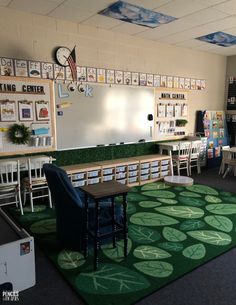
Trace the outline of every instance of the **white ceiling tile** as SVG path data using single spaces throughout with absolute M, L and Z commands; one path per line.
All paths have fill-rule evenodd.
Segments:
M 185 41 L 189 39 L 193 39 L 204 35 L 209 34 L 209 27 L 206 25 L 202 25 L 204 26 L 199 26 L 192 28 L 188 30 L 177 33 L 163 37 L 159 38 L 159 41 L 175 44 L 180 42 Z
M 177 34 L 171 35 L 164 37 L 158 39 L 159 42 L 171 44 L 175 44 L 179 42 L 181 42 L 187 39 L 188 38 L 182 37 L 184 36 L 180 34 L 179 36 L 177 32 Z
M 187 30 L 177 33 L 160 38 L 159 41 L 166 42 L 173 44 L 179 43 L 190 39 L 192 38 L 196 38 L 207 34 L 211 32 L 211 30 L 208 25 L 202 25 L 204 26 L 199 26 L 191 28 L 192 29 Z
M 211 30 L 216 32 L 217 31 L 223 31 L 228 28 L 234 27 L 236 24 L 236 16 L 231 16 L 221 19 L 216 20 L 218 21 L 211 22 L 207 24 Z
M 147 9 L 153 9 L 159 7 L 168 3 L 174 0 L 127 0 L 127 2 L 131 4 L 136 5 L 143 7 Z
M 194 48 L 201 47 L 203 44 L 203 42 L 195 39 L 191 39 L 189 40 L 183 41 L 179 43 L 175 44 L 175 46 L 182 47 L 190 48 Z
M 12 1 L 10 0 L 0 0 L 0 5 L 1 7 L 5 7 Z
M 102 10 L 108 7 L 112 2 L 112 0 L 95 0 L 97 1 L 91 0 L 67 0 L 63 5 L 67 6 L 71 6 L 75 8 L 79 9 L 83 11 L 94 12 L 92 13 L 97 13 Z
M 146 31 L 147 28 L 143 26 L 139 26 L 131 23 L 123 22 L 123 23 L 119 25 L 112 28 L 112 31 L 119 32 L 132 35 Z
M 156 28 L 147 30 L 147 31 L 136 35 L 139 37 L 141 37 L 154 40 L 157 40 L 162 37 L 183 31 L 191 27 L 191 24 L 188 22 L 181 19 L 180 20 L 176 20 L 173 22 L 166 24 L 160 26 Z
M 226 2 L 228 0 L 198 0 L 205 3 L 207 7 L 214 6 L 220 3 Z
M 236 2 L 235 0 L 232 0 L 216 5 L 215 8 L 216 9 L 222 12 L 228 13 L 228 14 L 232 15 L 236 14 Z
M 186 15 L 193 13 L 202 9 L 206 7 L 206 6 L 204 3 L 204 2 L 197 0 L 174 0 L 163 6 L 155 10 L 161 13 L 179 18 Z
M 13 9 L 26 11 L 27 12 L 43 15 L 47 15 L 48 13 L 59 5 L 64 1 L 62 0 L 40 0 L 36 1 L 28 0 L 20 0 L 22 1 L 17 0 L 13 0 L 8 7 Z
M 91 26 L 99 27 L 105 29 L 110 29 L 113 27 L 122 23 L 122 21 L 112 18 L 106 17 L 108 16 L 104 16 L 97 14 L 90 17 L 86 20 L 81 22 L 83 24 L 85 24 Z
M 225 29 L 225 32 L 229 34 L 234 35 L 236 36 L 236 26 L 231 28 Z
M 71 6 L 68 2 L 65 2 L 50 13 L 48 16 L 56 18 L 59 18 L 71 21 L 78 22 L 82 21 L 87 19 L 93 15 L 91 12 L 79 9 L 78 8 L 78 7 Z
M 206 43 L 202 42 L 204 43 L 200 46 L 196 47 L 197 50 L 201 50 L 206 51 L 216 50 L 220 51 L 225 47 L 221 47 L 214 44 L 208 43 Z
M 228 17 L 228 14 L 224 13 L 221 12 L 213 8 L 207 8 L 209 9 L 204 9 L 195 13 L 194 13 L 182 18 L 182 20 L 183 20 L 190 23 L 194 26 L 205 24 L 221 19 Z

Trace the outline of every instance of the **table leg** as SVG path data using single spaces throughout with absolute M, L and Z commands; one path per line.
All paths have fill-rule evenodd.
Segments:
M 116 225 L 115 220 L 116 222 L 115 217 L 115 210 L 114 197 L 111 198 L 112 202 L 112 207 L 111 205 L 112 211 L 112 230 L 113 244 L 114 249 L 116 246 Z
M 84 243 L 84 257 L 87 258 L 88 254 L 88 197 L 86 193 L 85 194 L 85 226 Z
M 128 234 L 127 217 L 127 203 L 126 198 L 127 194 L 123 194 L 123 224 L 124 240 L 124 256 L 127 257 L 128 251 Z
M 170 173 L 172 177 L 174 173 L 173 172 L 173 168 L 172 155 L 172 151 L 170 150 L 168 150 L 168 153 L 170 157 Z
M 95 204 L 96 204 L 95 211 L 95 233 L 94 250 L 94 269 L 96 270 L 98 267 L 99 258 L 98 257 L 98 252 L 100 248 L 100 239 L 99 222 L 99 203 L 96 199 Z

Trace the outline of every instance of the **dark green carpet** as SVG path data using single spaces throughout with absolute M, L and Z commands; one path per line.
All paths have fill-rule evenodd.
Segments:
M 195 185 L 191 187 L 172 187 L 166 186 L 162 183 L 155 183 L 133 188 L 128 197 L 129 231 L 129 258 L 123 259 L 123 242 L 118 242 L 117 248 L 113 249 L 111 245 L 103 246 L 100 252 L 100 259 L 102 263 L 97 271 L 93 271 L 92 252 L 86 262 L 81 253 L 58 248 L 55 239 L 55 224 L 54 211 L 42 206 L 36 207 L 37 212 L 33 213 L 26 209 L 24 217 L 16 213 L 19 222 L 33 234 L 47 254 L 53 261 L 64 276 L 72 285 L 81 297 L 89 304 L 99 304 L 103 305 L 118 304 L 131 304 L 155 291 L 170 282 L 231 248 L 236 245 L 235 225 L 236 221 L 236 195 L 201 185 Z

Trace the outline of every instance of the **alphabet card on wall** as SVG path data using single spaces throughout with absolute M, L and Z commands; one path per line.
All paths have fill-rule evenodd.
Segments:
M 36 61 L 30 61 L 28 62 L 29 66 L 29 75 L 30 77 L 41 78 L 41 63 Z
M 135 72 L 132 72 L 132 85 L 134 85 L 138 86 L 139 84 L 139 73 Z
M 129 85 L 131 84 L 131 72 L 124 72 L 124 84 Z
M 65 68 L 56 64 L 54 64 L 54 79 L 57 80 L 64 80 L 65 78 Z
M 115 83 L 118 84 L 123 84 L 123 71 L 115 71 Z
M 87 75 L 86 71 L 86 67 L 78 67 L 77 65 L 77 75 L 78 81 L 86 81 L 86 75 Z
M 94 68 L 87 68 L 87 81 L 92 82 L 96 82 L 96 69 Z
M 14 74 L 14 66 L 13 59 L 5 58 L 1 58 L 0 65 L 1 75 L 6 76 L 13 76 Z
M 27 61 L 25 60 L 20 60 L 16 59 L 15 62 L 15 75 L 18 76 L 22 77 L 26 77 L 28 76 L 28 72 Z
M 105 72 L 107 72 L 106 76 L 106 80 L 108 84 L 114 84 L 115 80 L 115 71 L 113 70 L 108 70 Z
M 147 86 L 151 86 L 152 87 L 154 83 L 154 78 L 153 74 L 147 74 Z
M 47 79 L 53 79 L 53 64 L 51 63 L 42 63 L 42 78 Z
M 154 87 L 160 87 L 161 79 L 160 75 L 154 75 Z
M 106 79 L 105 78 L 106 74 L 106 70 L 104 69 L 97 69 L 97 82 L 100 83 L 105 83 Z

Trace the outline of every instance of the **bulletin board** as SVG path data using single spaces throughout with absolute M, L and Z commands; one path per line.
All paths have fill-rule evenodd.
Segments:
M 0 77 L 0 156 L 15 154 L 20 154 L 51 151 L 55 149 L 56 145 L 55 128 L 54 93 L 53 90 L 53 83 L 51 80 L 47 80 L 27 78 L 5 77 Z M 25 144 L 14 144 L 9 137 L 9 129 L 16 124 L 22 126 L 27 127 L 30 134 L 29 141 Z M 18 130 L 15 135 L 18 136 Z
M 122 144 L 129 143 L 136 143 L 140 141 L 149 141 L 153 140 L 152 130 L 154 121 L 149 119 L 154 112 L 154 92 L 153 88 L 138 87 L 132 86 L 125 86 L 90 84 L 85 85 L 83 90 L 78 91 L 78 87 L 73 88 L 73 92 L 68 89 L 70 84 L 55 83 L 55 90 L 56 109 L 57 146 L 58 150 L 97 146 Z
M 169 140 L 180 139 L 186 136 L 188 132 L 187 124 L 188 122 L 188 100 L 187 93 L 188 95 L 188 90 L 179 89 L 175 88 L 159 88 L 155 90 L 155 137 L 160 140 Z

